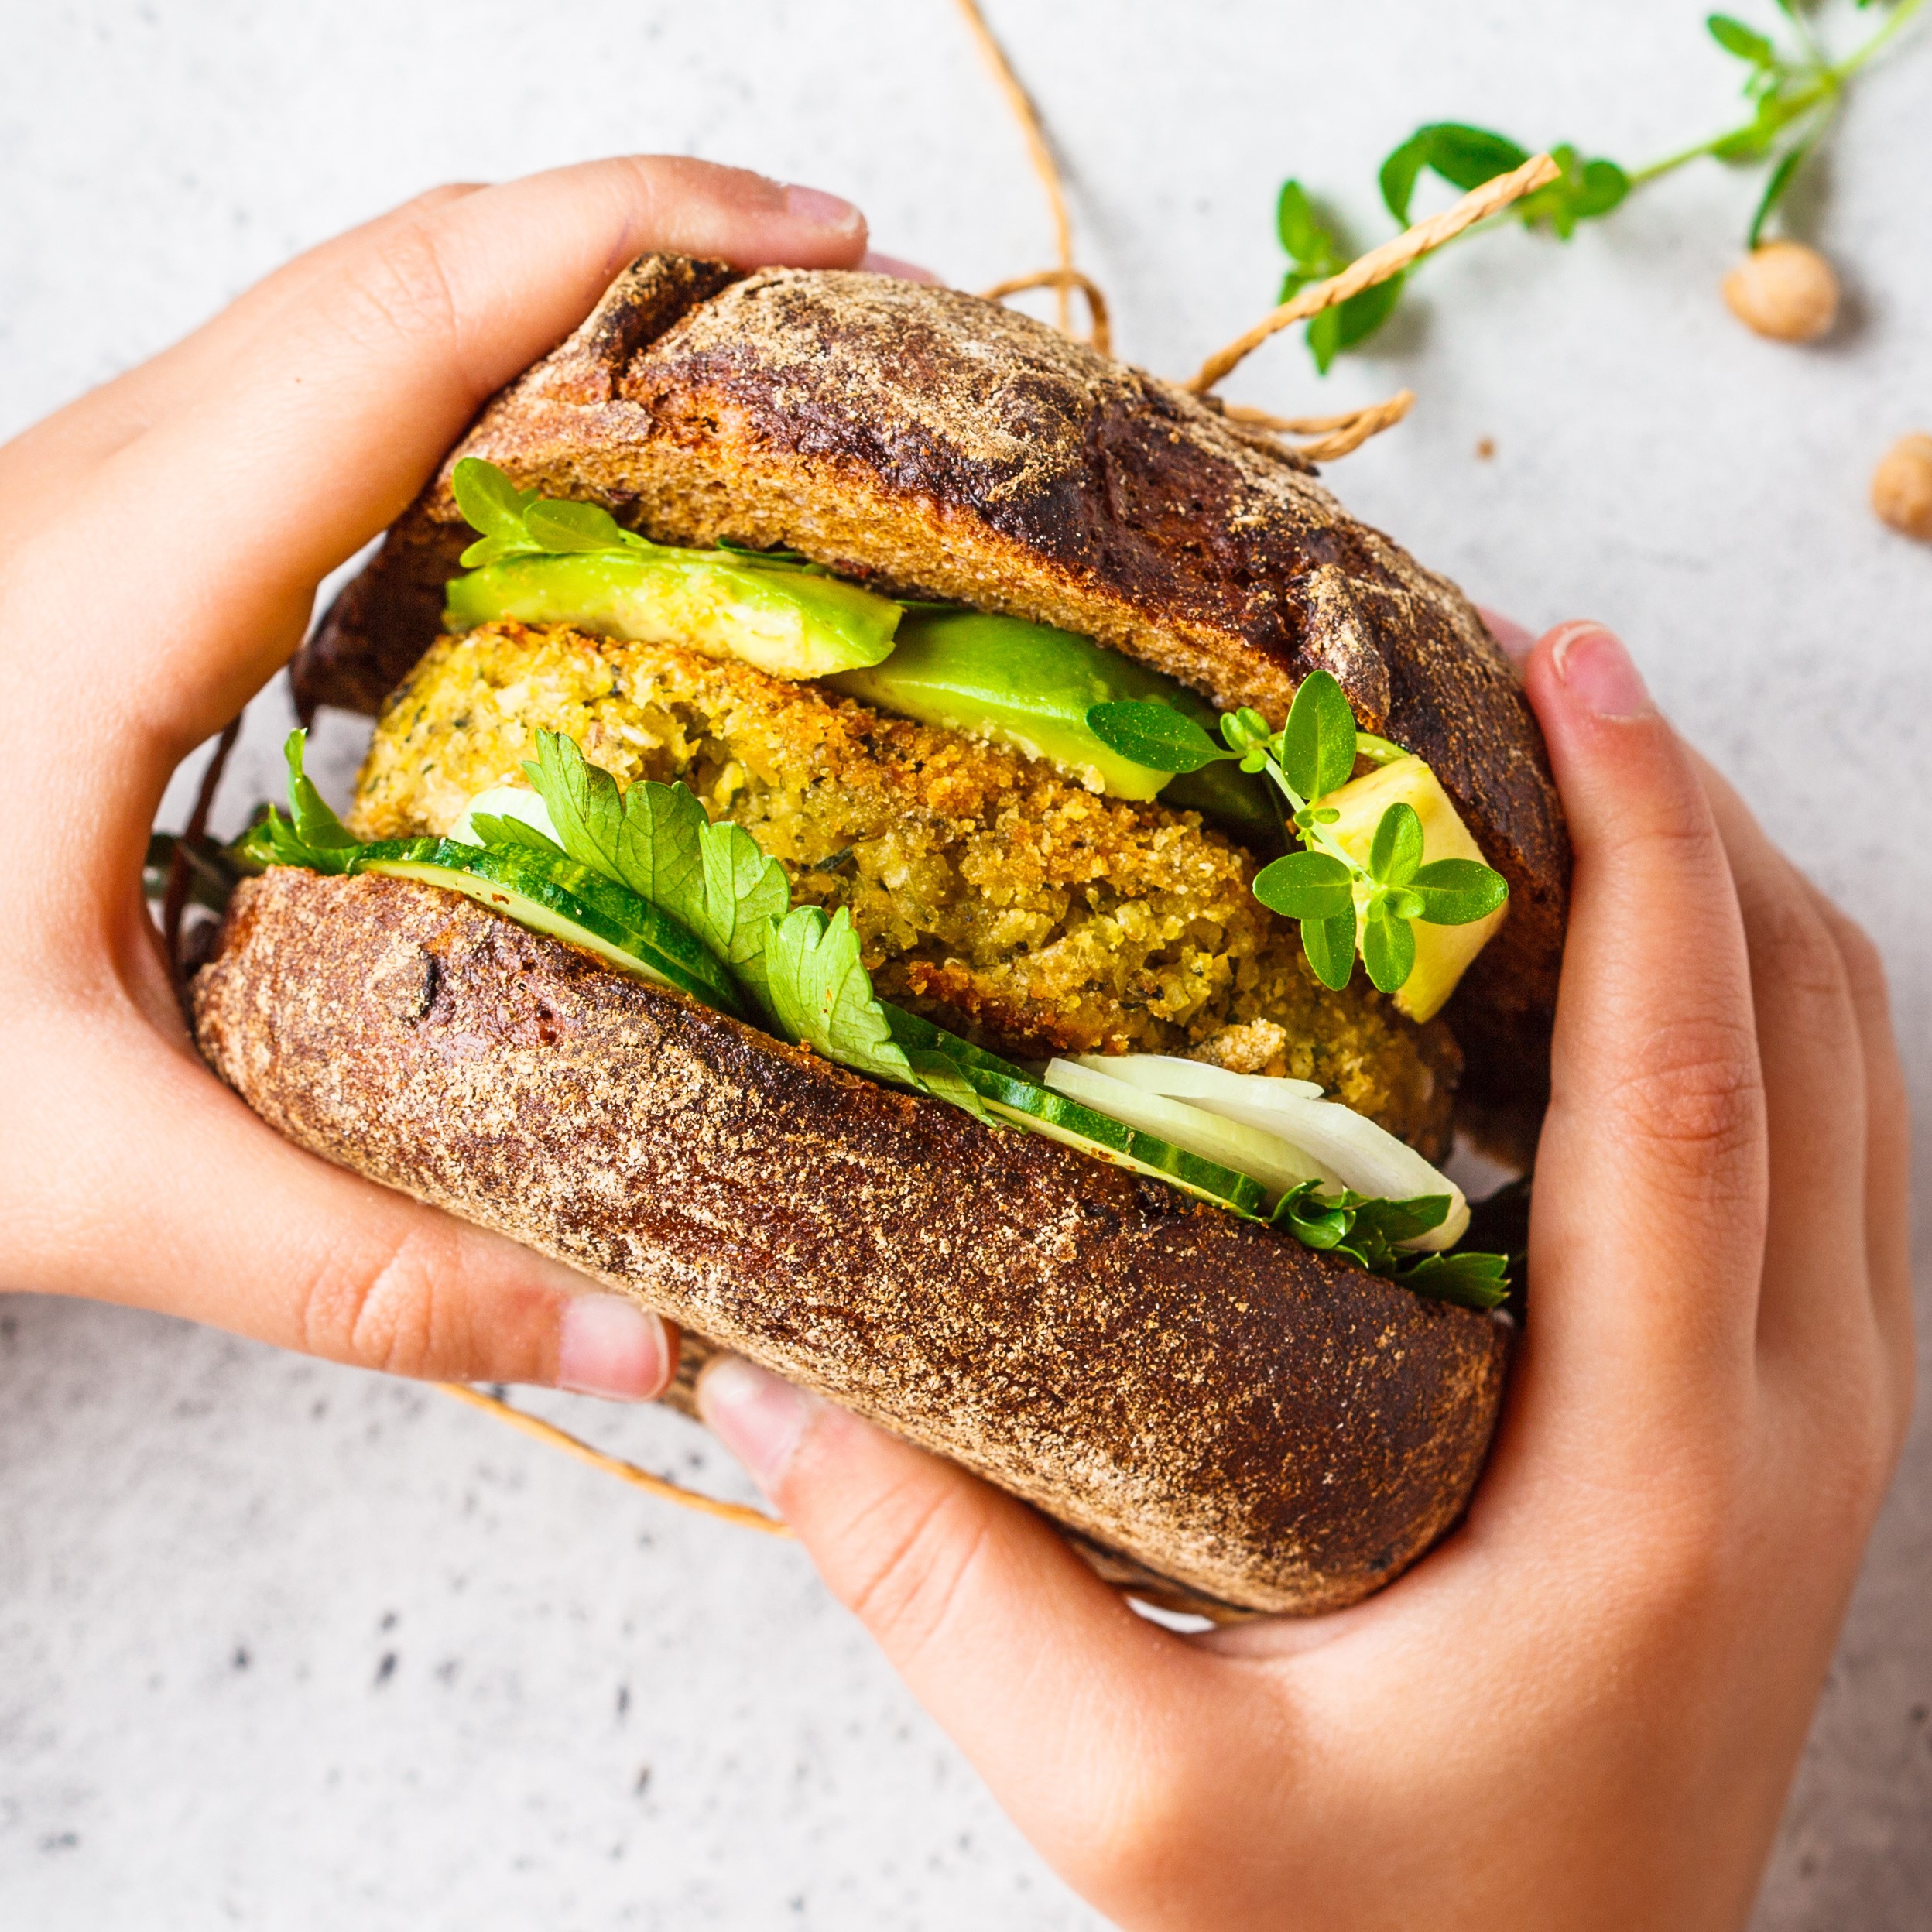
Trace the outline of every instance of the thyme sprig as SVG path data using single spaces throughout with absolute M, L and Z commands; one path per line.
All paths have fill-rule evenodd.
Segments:
M 1257 873 L 1252 890 L 1263 906 L 1299 923 L 1302 947 L 1321 984 L 1338 991 L 1348 984 L 1358 946 L 1372 984 L 1389 994 L 1406 985 L 1416 963 L 1415 922 L 1446 926 L 1472 923 L 1499 910 L 1508 895 L 1502 875 L 1476 860 L 1449 858 L 1423 863 L 1423 828 L 1413 807 L 1399 800 L 1387 806 L 1379 820 L 1365 864 L 1357 862 L 1333 834 L 1341 813 L 1325 801 L 1351 781 L 1359 755 L 1381 763 L 1405 755 L 1397 745 L 1358 731 L 1348 699 L 1331 674 L 1318 670 L 1302 680 L 1283 729 L 1273 733 L 1260 712 L 1245 707 L 1220 718 L 1224 748 L 1195 721 L 1159 703 L 1120 702 L 1097 704 L 1087 713 L 1088 726 L 1116 754 L 1154 770 L 1190 773 L 1218 760 L 1238 760 L 1244 772 L 1266 774 L 1287 803 L 1287 822 L 1305 848 L 1275 860 Z
M 1749 118 L 1643 166 L 1628 169 L 1607 158 L 1586 159 L 1568 142 L 1550 148 L 1562 177 L 1468 233 L 1471 235 L 1512 221 L 1569 239 L 1580 223 L 1608 215 L 1634 192 L 1702 159 L 1771 169 L 1746 228 L 1746 247 L 1756 248 L 1768 222 L 1841 110 L 1852 79 L 1886 51 L 1926 1 L 1893 0 L 1882 26 L 1845 55 L 1834 60 L 1810 19 L 1805 0 L 1774 0 L 1792 31 L 1789 45 L 1728 13 L 1710 14 L 1705 28 L 1720 50 L 1745 66 L 1743 92 L 1751 109 Z M 1399 226 L 1409 226 L 1415 188 L 1426 172 L 1465 192 L 1523 165 L 1533 152 L 1500 132 L 1447 121 L 1422 126 L 1388 155 L 1378 175 L 1382 201 Z M 1277 300 L 1286 302 L 1303 286 L 1338 273 L 1355 259 L 1341 228 L 1297 179 L 1285 181 L 1277 203 L 1276 231 L 1290 263 Z M 1357 347 L 1383 327 L 1397 308 L 1413 268 L 1310 318 L 1306 339 L 1318 369 L 1325 373 L 1338 354 Z M 1871 12 L 1884 0 L 1855 0 L 1859 11 Z

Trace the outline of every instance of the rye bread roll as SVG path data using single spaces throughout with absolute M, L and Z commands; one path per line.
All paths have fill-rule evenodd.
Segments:
M 1355 1601 L 1405 1567 L 1455 1520 L 1478 1473 L 1501 1396 L 1508 1331 L 1491 1317 L 1431 1300 L 1049 1140 L 985 1128 L 946 1103 L 886 1088 L 678 995 L 639 983 L 457 896 L 406 881 L 275 869 L 240 889 L 217 956 L 194 984 L 197 1037 L 216 1070 L 268 1122 L 314 1153 L 566 1261 L 685 1326 L 980 1472 L 1129 1562 L 1110 1571 L 1139 1593 L 1193 1610 L 1311 1612 Z
M 197 1038 L 216 1070 L 268 1121 L 310 1149 L 569 1262 L 680 1321 L 697 1345 L 731 1348 L 982 1473 L 1067 1525 L 1098 1568 L 1148 1597 L 1218 1615 L 1335 1608 L 1386 1583 L 1454 1522 L 1478 1477 L 1501 1399 L 1508 1334 L 1492 1318 L 1437 1303 L 1034 1136 L 992 1131 L 942 1103 L 887 1089 L 427 886 L 278 870 L 245 887 L 194 992 Z M 856 272 L 763 271 L 653 255 L 627 269 L 582 328 L 492 402 L 296 661 L 300 700 L 375 711 L 437 637 L 446 581 L 469 538 L 448 487 L 457 457 L 488 457 L 522 487 L 600 504 L 656 540 L 785 546 L 887 594 L 952 599 L 1090 635 L 1230 706 L 1252 704 L 1279 722 L 1301 677 L 1321 667 L 1340 681 L 1361 722 L 1426 757 L 1512 894 L 1509 916 L 1447 1009 L 1468 1059 L 1459 1119 L 1533 1124 L 1540 1108 L 1567 888 L 1567 841 L 1538 733 L 1512 670 L 1461 593 L 1345 513 L 1304 462 L 1235 428 L 1212 406 L 978 298 Z

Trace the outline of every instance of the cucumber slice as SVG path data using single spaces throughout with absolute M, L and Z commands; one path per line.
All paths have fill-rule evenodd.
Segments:
M 1056 1059 L 1048 1066 L 1044 1081 L 1053 1090 L 1118 1118 L 1140 1131 L 1152 1133 L 1202 1159 L 1239 1166 L 1238 1171 L 1253 1177 L 1266 1190 L 1270 1204 L 1279 1194 L 1311 1180 L 1331 1189 L 1340 1185 L 1333 1173 L 1292 1142 L 1255 1127 L 1214 1115 L 1186 1102 L 1166 1098 L 1078 1062 Z
M 1026 1077 L 1019 1067 L 968 1042 L 920 1016 L 881 1001 L 892 1038 L 901 1047 L 943 1053 L 951 1058 L 964 1071 L 984 1070 L 1009 1080 L 1025 1081 Z
M 520 848 L 481 848 L 450 840 L 420 839 L 373 844 L 358 851 L 352 869 L 415 880 L 460 892 L 533 930 L 591 952 L 620 970 L 687 995 L 715 1009 L 744 1018 L 735 988 L 714 955 L 686 929 L 636 896 L 568 859 Z
M 1251 1177 L 1194 1155 L 1036 1084 L 975 1066 L 968 1070 L 968 1076 L 993 1115 L 1093 1156 L 1174 1186 L 1216 1206 L 1252 1218 L 1259 1215 L 1265 1190 Z

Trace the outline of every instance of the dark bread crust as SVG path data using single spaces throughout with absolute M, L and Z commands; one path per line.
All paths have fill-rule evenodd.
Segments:
M 197 1040 L 219 1074 L 267 1121 L 305 1148 L 573 1263 L 690 1328 L 969 1466 L 1180 1588 L 1170 1599 L 1306 1613 L 1355 1601 L 1411 1563 L 1458 1518 L 1477 1478 L 1501 1398 L 1507 1335 L 1489 1318 L 1435 1303 L 1033 1136 L 988 1130 L 947 1105 L 886 1090 L 434 889 L 381 878 L 334 879 L 279 868 L 241 889 L 215 955 L 194 984 Z
M 789 545 L 848 574 L 905 591 L 961 599 L 1093 635 L 1231 705 L 1253 704 L 1279 721 L 1302 677 L 1324 667 L 1340 680 L 1363 724 L 1416 749 L 1434 766 L 1488 858 L 1510 882 L 1511 915 L 1468 975 L 1448 1016 L 1468 1050 L 1471 1093 L 1493 1104 L 1540 1099 L 1567 903 L 1568 842 L 1539 734 L 1514 671 L 1461 593 L 1347 513 L 1303 462 L 1235 429 L 1214 407 L 1137 369 L 1103 358 L 1023 315 L 961 293 L 862 273 L 776 269 L 738 277 L 721 264 L 647 255 L 625 272 L 580 331 L 495 399 L 296 663 L 300 697 L 374 711 L 436 635 L 444 581 L 467 540 L 447 487 L 457 456 L 488 456 L 524 486 L 605 503 L 622 519 L 669 541 Z

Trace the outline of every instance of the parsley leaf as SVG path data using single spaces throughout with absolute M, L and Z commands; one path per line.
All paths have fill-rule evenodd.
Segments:
M 1283 1194 L 1273 1212 L 1271 1225 L 1314 1249 L 1339 1254 L 1368 1271 L 1436 1298 L 1482 1310 L 1499 1306 L 1507 1295 L 1509 1258 L 1505 1255 L 1466 1252 L 1410 1256 L 1399 1246 L 1441 1225 L 1449 1210 L 1451 1198 L 1447 1194 L 1418 1197 L 1403 1201 L 1362 1197 L 1350 1191 L 1325 1195 L 1320 1181 L 1309 1181 Z
M 858 937 L 844 908 L 828 918 L 821 908 L 807 905 L 768 925 L 764 956 L 767 999 L 783 1035 L 852 1069 L 906 1085 L 916 1083 L 905 1050 L 893 1039 L 889 1023 L 862 964 Z
M 858 936 L 842 909 L 830 922 L 817 907 L 792 908 L 789 876 L 742 826 L 708 819 L 702 804 L 685 786 L 642 780 L 621 793 L 611 776 L 589 762 L 575 742 L 560 734 L 539 732 L 537 759 L 523 767 L 547 809 L 567 854 L 677 920 L 705 945 L 751 996 L 776 1031 L 856 1070 L 933 1094 L 985 1118 L 983 1106 L 961 1070 L 948 1036 L 909 1051 L 898 1043 L 861 961 Z
M 564 855 L 562 848 L 537 827 L 514 817 L 472 812 L 470 820 L 483 847 L 492 848 L 519 848 L 553 855 Z

